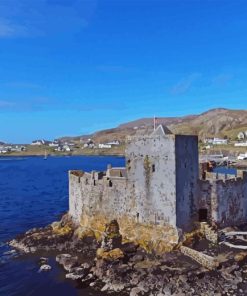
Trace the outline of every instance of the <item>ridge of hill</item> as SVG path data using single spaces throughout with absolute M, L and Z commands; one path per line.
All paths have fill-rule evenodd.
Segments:
M 218 108 L 209 110 L 198 115 L 190 115 L 179 117 L 157 117 L 157 123 L 165 125 L 175 134 L 193 134 L 198 135 L 200 140 L 207 137 L 226 137 L 235 139 L 240 131 L 247 131 L 247 110 L 235 110 L 223 108 Z M 153 126 L 153 118 L 143 118 L 121 124 L 118 127 L 99 131 L 92 134 L 74 137 L 63 137 L 62 139 L 78 140 L 91 138 L 97 143 L 103 143 L 115 140 L 123 141 L 127 135 L 134 135 L 139 130 L 151 129 Z

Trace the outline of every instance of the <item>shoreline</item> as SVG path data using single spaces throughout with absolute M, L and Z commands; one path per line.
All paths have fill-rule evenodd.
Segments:
M 85 153 L 87 154 L 49 154 L 48 153 L 47 158 L 52 157 L 67 157 L 84 156 L 95 156 L 116 157 L 125 157 L 125 155 L 123 154 L 116 154 L 112 153 L 108 154 L 101 153 L 103 154 L 89 154 Z M 13 157 L 44 157 L 44 155 L 42 154 L 23 154 L 12 153 L 8 154 L 0 154 L 0 158 Z
M 75 227 L 67 214 L 59 221 L 42 228 L 34 228 L 19 236 L 7 244 L 15 250 L 20 251 L 20 255 L 36 255 L 41 256 L 37 265 L 38 272 L 48 272 L 54 267 L 50 262 L 50 258 L 64 269 L 64 280 L 68 279 L 84 289 L 88 288 L 99 294 L 103 293 L 134 296 L 145 295 L 184 295 L 193 296 L 195 291 L 202 295 L 243 295 L 247 288 L 247 252 L 239 250 L 230 249 L 217 243 L 211 243 L 201 232 L 194 232 L 192 236 L 186 238 L 175 248 L 169 252 L 165 252 L 161 255 L 147 252 L 134 242 L 124 242 L 116 219 L 106 225 L 101 237 L 97 239 L 93 231 L 86 230 L 83 225 Z M 183 248 L 193 250 L 202 256 L 213 259 L 220 263 L 210 268 L 205 266 L 183 252 Z

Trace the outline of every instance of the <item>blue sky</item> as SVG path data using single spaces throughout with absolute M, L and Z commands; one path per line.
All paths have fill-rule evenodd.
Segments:
M 37 138 L 51 139 L 65 135 L 77 135 L 90 133 L 97 130 L 113 127 L 123 122 L 143 117 L 162 116 L 176 116 L 203 112 L 209 108 L 222 107 L 238 109 L 247 109 L 247 1 L 166 0 L 21 0 L 0 0 L 0 141 L 25 143 Z

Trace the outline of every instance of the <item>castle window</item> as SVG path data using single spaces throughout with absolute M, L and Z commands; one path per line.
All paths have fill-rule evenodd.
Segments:
M 93 185 L 96 186 L 96 182 L 97 181 L 93 180 Z
M 88 185 L 88 179 L 86 179 L 85 182 L 86 185 Z
M 109 187 L 112 187 L 112 182 L 113 181 L 109 180 Z
M 152 172 L 155 172 L 155 165 L 153 163 L 152 168 Z
M 139 222 L 139 213 L 137 212 L 136 214 L 137 222 Z

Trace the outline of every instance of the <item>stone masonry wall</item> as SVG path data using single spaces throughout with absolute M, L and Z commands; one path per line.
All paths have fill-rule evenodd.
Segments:
M 213 270 L 217 268 L 219 266 L 219 262 L 214 258 L 203 253 L 187 247 L 183 246 L 181 246 L 181 252 L 186 255 L 193 259 L 203 266 L 209 269 L 209 270 Z
M 198 158 L 198 140 L 197 136 L 188 136 L 176 135 L 175 139 L 176 143 L 175 147 L 176 163 L 176 205 L 177 227 L 178 227 L 184 230 L 191 230 L 193 226 L 193 222 L 197 220 L 197 181 L 199 177 Z
M 175 135 L 153 135 L 151 136 L 137 136 L 128 143 L 126 153 L 127 178 L 130 185 L 133 189 L 133 197 L 136 202 L 136 209 L 139 216 L 139 221 L 144 223 L 167 224 L 176 226 L 176 179 L 175 156 Z
M 215 213 L 213 214 L 215 221 L 220 227 L 224 227 L 229 226 L 238 225 L 247 221 L 247 174 L 245 171 L 242 178 L 238 177 L 235 179 L 219 180 L 213 181 L 213 187 L 215 196 L 216 204 L 214 209 Z
M 237 176 L 228 174 L 207 173 L 207 180 L 198 180 L 198 209 L 202 208 L 208 210 L 208 220 L 211 224 L 215 224 L 220 227 L 222 227 L 238 225 L 247 221 L 247 173 L 238 171 Z
M 75 223 L 86 229 L 94 232 L 99 238 L 104 230 L 105 224 L 111 220 L 116 218 L 119 223 L 121 233 L 125 239 L 133 241 L 139 244 L 148 251 L 154 250 L 159 253 L 171 250 L 173 246 L 177 244 L 178 240 L 178 234 L 176 228 L 169 225 L 160 224 L 156 226 L 155 221 L 147 222 L 139 221 L 139 215 L 137 215 L 137 204 L 131 183 L 127 182 L 126 178 L 108 178 L 105 176 L 99 180 L 93 179 L 93 174 L 83 173 L 78 174 L 78 171 L 73 171 L 69 173 L 70 195 L 70 204 L 69 212 Z
M 69 187 L 70 197 L 69 212 L 75 222 L 79 223 L 82 215 L 84 214 L 89 216 L 93 216 L 99 214 L 103 214 L 110 219 L 116 219 L 121 216 L 125 215 L 127 212 L 131 216 L 132 214 L 131 209 L 133 209 L 133 203 L 130 197 L 130 192 L 127 188 L 127 183 L 126 178 L 111 178 L 111 182 L 105 177 L 99 180 L 95 180 L 92 174 L 84 173 L 82 177 L 75 176 L 73 172 L 70 172 L 69 177 Z M 136 217 L 135 210 L 133 216 Z

